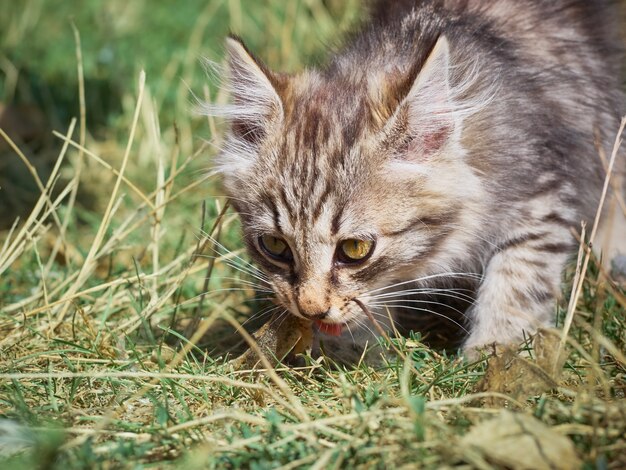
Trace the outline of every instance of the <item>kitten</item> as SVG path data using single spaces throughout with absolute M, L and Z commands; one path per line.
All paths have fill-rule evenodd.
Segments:
M 234 36 L 227 40 L 231 105 L 206 107 L 209 114 L 226 117 L 231 126 L 217 163 L 225 189 L 241 219 L 245 243 L 286 312 L 314 321 L 319 332 L 348 339 L 359 331 L 374 330 L 358 299 L 384 324 L 388 310 L 405 312 L 393 320 L 435 311 L 445 298 L 470 302 L 463 315 L 466 352 L 492 343 L 515 344 L 539 327 L 553 324 L 563 268 L 577 246 L 573 233 L 584 219 L 592 223 L 605 175 L 598 151 L 610 155 L 624 101 L 620 86 L 621 55 L 615 8 L 609 0 L 405 0 L 373 2 L 368 20 L 323 67 L 291 75 L 271 71 Z M 456 284 L 475 287 L 474 298 Z M 420 294 L 439 294 L 435 301 Z

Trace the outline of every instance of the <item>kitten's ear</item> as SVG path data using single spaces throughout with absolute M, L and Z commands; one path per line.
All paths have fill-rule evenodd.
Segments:
M 460 125 L 459 117 L 455 111 L 455 106 L 453 94 L 450 83 L 451 70 L 449 45 L 445 36 L 441 36 L 436 43 L 414 81 L 398 111 L 405 112 L 406 126 L 408 133 L 405 147 L 402 151 L 402 159 L 420 161 L 424 158 L 437 153 L 450 143 Z
M 283 105 L 277 90 L 281 84 L 280 77 L 272 72 L 258 59 L 253 56 L 238 38 L 231 36 L 226 39 L 229 73 L 229 88 L 232 95 L 232 104 L 226 117 L 230 119 L 233 133 L 239 138 L 253 144 L 258 142 L 266 133 L 269 125 L 276 120 L 282 118 L 283 112 Z

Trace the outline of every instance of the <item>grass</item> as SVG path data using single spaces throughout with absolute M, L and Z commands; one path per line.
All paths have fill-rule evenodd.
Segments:
M 67 2 L 27 3 L 23 9 L 3 4 L 4 72 L 12 67 L 32 70 L 38 53 L 47 57 L 11 91 L 9 74 L 3 74 L 4 99 L 26 100 L 16 89 L 30 89 L 43 110 L 48 102 L 58 116 L 49 166 L 35 164 L 38 154 L 27 142 L 6 143 L 4 154 L 23 170 L 36 191 L 30 211 L 0 234 L 0 465 L 4 468 L 274 468 L 411 467 L 518 468 L 521 461 L 532 467 L 624 468 L 626 464 L 626 296 L 582 250 L 581 275 L 567 274 L 559 323 L 571 323 L 560 358 L 560 335 L 545 334 L 525 360 L 507 353 L 471 362 L 423 347 L 419 336 L 391 340 L 401 353 L 376 366 L 341 367 L 323 359 L 306 358 L 304 366 L 268 372 L 236 371 L 221 357 L 239 340 L 227 318 L 242 322 L 261 307 L 245 272 L 236 216 L 224 209 L 217 183 L 204 177 L 215 148 L 202 140 L 219 139 L 219 124 L 193 117 L 189 87 L 200 96 L 226 99 L 204 80 L 198 57 L 220 58 L 220 40 L 229 28 L 241 33 L 272 66 L 290 70 L 320 57 L 324 47 L 359 14 L 357 1 L 252 2 L 248 1 L 183 2 L 180 12 L 159 3 L 121 3 L 110 6 L 102 30 L 92 28 L 105 9 L 95 1 L 80 9 L 67 7 Z M 59 100 L 38 101 L 36 76 L 57 77 Z M 96 55 L 108 38 L 119 59 L 114 65 L 97 64 Z M 94 98 L 98 75 L 113 92 L 114 106 L 106 106 Z M 218 247 L 201 234 L 212 233 L 227 249 Z M 142 18 L 155 27 L 138 28 L 135 18 Z M 78 35 L 74 36 L 68 16 L 72 14 Z

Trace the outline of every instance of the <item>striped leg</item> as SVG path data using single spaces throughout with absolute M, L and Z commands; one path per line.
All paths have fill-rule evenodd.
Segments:
M 492 257 L 487 267 L 484 281 L 479 289 L 476 305 L 469 313 L 472 324 L 471 333 L 464 345 L 465 352 L 471 354 L 473 350 L 492 343 L 505 344 L 514 344 L 523 340 L 524 336 L 535 332 L 538 327 L 553 325 L 555 308 L 554 302 L 559 293 L 562 270 L 573 248 L 572 238 L 565 226 L 557 227 L 552 223 L 513 237 L 503 244 L 500 251 Z

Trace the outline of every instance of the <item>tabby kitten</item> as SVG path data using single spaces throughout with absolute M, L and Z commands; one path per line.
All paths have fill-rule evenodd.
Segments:
M 466 290 L 455 290 L 456 281 L 476 281 L 475 299 L 464 314 L 466 351 L 493 343 L 516 343 L 539 327 L 553 324 L 563 267 L 577 245 L 573 234 L 583 220 L 592 221 L 605 175 L 598 151 L 609 155 L 624 103 L 620 87 L 620 43 L 613 4 L 608 0 L 405 0 L 374 2 L 367 21 L 323 67 L 291 75 L 271 71 L 234 36 L 227 40 L 231 105 L 207 107 L 207 113 L 226 117 L 231 126 L 217 163 L 226 190 L 241 218 L 244 240 L 286 312 L 314 321 L 321 334 L 340 335 L 348 342 L 357 331 L 374 330 L 359 301 L 382 320 L 397 306 L 417 316 L 435 310 L 441 302 L 425 301 L 421 294 L 439 293 L 454 299 L 469 298 Z

